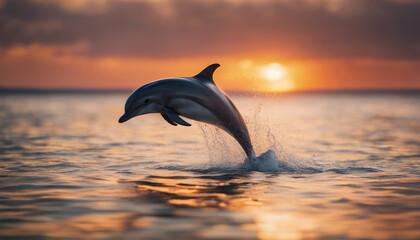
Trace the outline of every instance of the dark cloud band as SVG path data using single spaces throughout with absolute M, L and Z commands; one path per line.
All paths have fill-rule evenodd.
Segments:
M 332 8 L 323 1 L 249 1 L 240 3 L 232 1 L 191 1 L 179 0 L 157 3 L 142 1 L 110 1 L 102 11 L 70 11 L 50 1 L 6 0 L 0 10 L 0 46 L 7 48 L 17 45 L 37 44 L 52 45 L 87 43 L 88 47 L 80 53 L 91 56 L 122 56 L 160 58 L 202 56 L 268 56 L 282 58 L 359 58 L 420 59 L 420 1 L 365 0 L 342 0 L 337 8 Z M 95 7 L 87 5 L 86 8 Z

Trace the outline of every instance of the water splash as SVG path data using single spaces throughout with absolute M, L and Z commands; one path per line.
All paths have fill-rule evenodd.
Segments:
M 251 138 L 256 152 L 262 153 L 256 159 L 248 160 L 237 142 L 233 138 L 223 131 L 213 126 L 206 124 L 199 124 L 205 143 L 204 149 L 207 149 L 208 163 L 197 168 L 197 166 L 188 168 L 188 170 L 203 172 L 226 171 L 250 171 L 273 172 L 308 173 L 313 173 L 323 171 L 315 166 L 316 164 L 313 159 L 307 162 L 302 163 L 296 155 L 291 153 L 283 144 L 279 143 L 270 126 L 270 122 L 268 118 L 268 114 L 262 114 L 262 104 L 258 102 L 247 111 L 252 112 L 252 122 L 249 117 L 245 119 L 250 131 Z M 174 167 L 180 170 L 178 167 Z

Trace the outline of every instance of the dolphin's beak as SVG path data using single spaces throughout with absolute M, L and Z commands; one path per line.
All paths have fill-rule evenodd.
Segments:
M 129 111 L 124 113 L 119 119 L 118 122 L 121 123 L 125 122 L 134 117 L 139 112 L 136 110 L 132 110 L 134 111 Z

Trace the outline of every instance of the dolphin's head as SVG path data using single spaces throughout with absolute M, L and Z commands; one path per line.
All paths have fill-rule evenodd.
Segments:
M 159 102 L 160 98 L 154 90 L 155 89 L 148 84 L 139 88 L 132 93 L 128 98 L 125 105 L 125 113 L 119 118 L 118 122 L 121 123 L 125 122 L 134 117 L 146 114 L 152 113 L 156 113 L 161 111 L 162 107 Z

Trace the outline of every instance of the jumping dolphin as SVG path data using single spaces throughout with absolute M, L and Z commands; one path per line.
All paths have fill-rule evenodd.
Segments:
M 221 65 L 216 63 L 207 67 L 198 74 L 192 77 L 168 78 L 155 81 L 142 86 L 134 91 L 128 98 L 125 105 L 125 112 L 119 119 L 120 124 L 136 116 L 152 113 L 160 113 L 165 120 L 170 124 L 176 126 L 177 124 L 185 126 L 192 126 L 180 117 L 181 116 L 198 121 L 208 123 L 217 126 L 225 131 L 237 140 L 245 152 L 249 160 L 256 158 L 246 125 L 240 113 L 228 96 L 219 88 L 218 88 L 213 80 L 213 72 Z

